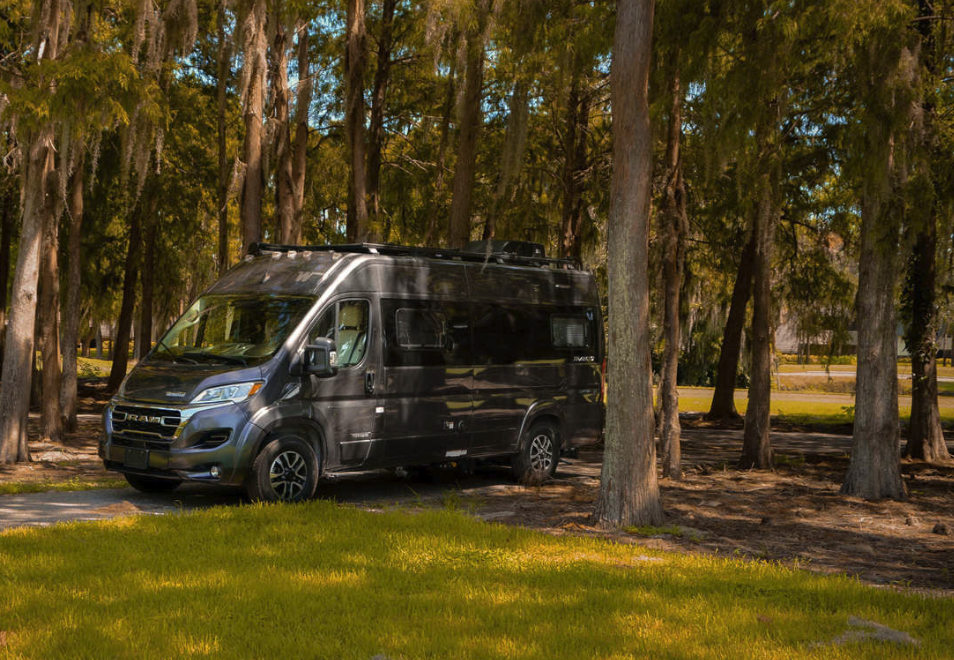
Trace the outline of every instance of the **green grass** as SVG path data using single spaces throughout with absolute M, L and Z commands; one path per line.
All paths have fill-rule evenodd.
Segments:
M 771 404 L 772 415 L 793 423 L 830 424 L 843 424 L 852 422 L 854 417 L 854 396 L 842 394 L 822 394 L 773 392 Z M 679 407 L 681 412 L 708 412 L 711 403 L 713 388 L 679 388 Z M 944 398 L 939 401 L 941 422 L 945 424 L 954 424 L 954 402 Z M 910 396 L 899 397 L 899 410 L 901 421 L 910 419 Z M 747 406 L 747 391 L 738 389 L 735 394 L 736 408 L 740 414 L 744 414 Z
M 77 367 L 78 375 L 83 378 L 109 377 L 112 364 L 111 359 L 104 359 L 77 357 L 78 364 Z M 127 373 L 134 367 L 137 362 L 134 358 L 130 357 L 127 366 Z
M 23 482 L 16 482 L 0 483 L 0 495 L 4 495 L 53 491 L 74 491 L 91 490 L 105 488 L 120 488 L 128 485 L 125 479 L 109 479 L 81 480 L 73 478 L 63 481 Z
M 0 534 L 0 640 L 0 658 L 335 658 L 490 658 L 780 658 L 949 658 L 954 641 L 952 601 L 871 588 L 845 577 L 823 577 L 766 563 L 662 553 L 590 538 L 558 537 L 477 521 L 457 511 L 372 514 L 320 501 L 297 506 L 216 508 L 194 513 L 13 530 Z M 825 643 L 847 630 L 850 615 L 908 632 L 922 642 L 918 649 L 863 641 L 834 647 Z

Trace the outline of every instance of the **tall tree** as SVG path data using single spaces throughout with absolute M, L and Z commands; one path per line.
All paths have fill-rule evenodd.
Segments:
M 901 129 L 910 121 L 912 75 L 915 69 L 902 29 L 895 26 L 909 23 L 908 8 L 894 2 L 873 9 L 877 18 L 894 18 L 887 24 L 875 25 L 861 34 L 854 45 L 853 78 L 859 106 L 857 130 L 863 145 L 857 156 L 862 174 L 859 279 L 857 301 L 858 335 L 857 343 L 858 357 L 855 414 L 851 458 L 841 493 L 867 499 L 904 498 L 907 492 L 900 474 L 900 444 L 897 389 L 897 316 L 895 306 L 897 263 L 903 206 L 902 192 L 905 175 Z
M 27 420 L 34 348 L 34 337 L 42 234 L 56 208 L 55 148 L 55 124 L 49 116 L 36 119 L 32 126 L 21 124 L 19 137 L 26 148 L 22 179 L 22 225 L 10 308 L 0 389 L 0 464 L 29 460 Z M 35 89 L 52 92 L 56 84 L 50 68 L 42 66 L 44 62 L 57 60 L 71 9 L 69 0 L 54 0 L 49 3 L 36 3 L 34 10 L 34 23 L 31 52 L 35 66 L 33 84 Z
M 245 128 L 245 139 L 243 153 L 245 172 L 241 202 L 242 246 L 243 254 L 247 252 L 251 244 L 262 239 L 263 141 L 263 117 L 267 66 L 266 61 L 267 54 L 266 21 L 267 17 L 266 0 L 245 0 L 240 17 L 240 22 L 243 26 L 243 68 L 242 72 L 243 112 Z
M 380 199 L 380 179 L 384 141 L 384 125 L 387 94 L 392 63 L 392 51 L 394 44 L 394 17 L 397 0 L 383 0 L 379 28 L 377 36 L 376 67 L 372 90 L 366 173 L 366 190 L 373 235 L 377 241 L 386 239 Z
M 665 345 L 658 396 L 660 403 L 659 431 L 663 476 L 674 479 L 681 479 L 681 453 L 677 382 L 678 364 L 681 342 L 680 303 L 688 228 L 688 218 L 680 152 L 683 94 L 678 63 L 672 72 L 670 83 L 671 103 L 667 138 L 665 183 L 659 211 L 663 241 L 664 323 L 663 333 Z
M 474 15 L 465 36 L 465 57 L 464 88 L 458 110 L 459 127 L 456 163 L 453 182 L 453 190 L 448 231 L 448 248 L 462 248 L 470 239 L 473 189 L 475 181 L 478 137 L 482 121 L 481 104 L 485 58 L 484 45 L 491 6 L 490 0 L 477 0 L 473 7 Z
M 346 79 L 345 100 L 345 130 L 350 156 L 348 213 L 347 218 L 347 236 L 349 241 L 362 241 L 371 240 L 366 198 L 365 129 L 364 77 L 367 55 L 365 0 L 347 0 L 345 74 Z
M 911 139 L 913 153 L 910 216 L 911 232 L 916 234 L 902 298 L 902 311 L 906 328 L 905 340 L 912 359 L 912 401 L 907 443 L 903 453 L 909 457 L 934 462 L 948 460 L 950 456 L 942 430 L 938 405 L 937 354 L 938 313 L 935 290 L 937 277 L 936 257 L 938 212 L 940 196 L 938 178 L 947 176 L 934 164 L 941 162 L 936 135 L 936 98 L 938 86 L 938 57 L 950 43 L 946 31 L 941 31 L 939 44 L 936 25 L 938 18 L 935 7 L 926 0 L 918 0 L 918 20 L 916 26 L 919 42 L 917 52 L 920 56 L 919 83 L 916 87 L 922 97 L 919 101 L 921 120 L 913 123 Z
M 309 115 L 313 92 L 313 83 L 309 68 L 309 22 L 300 19 L 296 30 L 298 42 L 297 64 L 298 84 L 296 95 L 295 130 L 293 145 L 292 169 L 293 211 L 291 226 L 288 235 L 281 240 L 294 244 L 300 243 L 302 230 L 309 128 Z
M 72 169 L 69 179 L 68 213 L 69 213 L 67 248 L 66 298 L 63 310 L 63 376 L 59 398 L 64 430 L 72 432 L 77 429 L 77 343 L 79 339 L 79 330 L 82 300 L 82 245 L 81 241 L 84 211 L 85 153 L 86 149 L 83 140 L 76 139 L 71 147 Z
M 648 105 L 648 92 L 654 0 L 619 0 L 611 70 L 611 95 L 613 115 L 613 162 L 612 197 L 608 227 L 609 322 L 607 428 L 600 491 L 595 516 L 600 524 L 609 526 L 656 525 L 663 521 L 663 512 L 657 483 L 650 374 L 648 263 L 648 244 L 651 197 L 652 138 Z
M 216 119 L 216 140 L 218 161 L 217 202 L 218 232 L 218 242 L 217 259 L 219 276 L 223 275 L 229 267 L 229 239 L 228 214 L 230 169 L 228 159 L 227 142 L 228 93 L 231 76 L 231 56 L 232 44 L 228 23 L 227 7 L 229 0 L 219 0 L 216 23 L 218 48 L 217 58 L 216 93 L 217 114 Z

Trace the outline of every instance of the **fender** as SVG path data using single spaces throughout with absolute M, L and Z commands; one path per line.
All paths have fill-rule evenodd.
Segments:
M 262 408 L 254 414 L 240 436 L 237 445 L 237 453 L 240 457 L 239 465 L 250 466 L 266 438 L 275 431 L 282 428 L 299 426 L 307 428 L 312 431 L 320 446 L 321 453 L 319 470 L 324 473 L 326 466 L 337 464 L 338 457 L 332 450 L 334 443 L 329 443 L 325 429 L 330 428 L 322 412 L 302 400 L 283 400 Z
M 525 440 L 526 434 L 539 417 L 544 415 L 556 417 L 558 421 L 562 441 L 564 419 L 562 401 L 555 399 L 544 399 L 535 402 L 530 406 L 525 414 L 520 426 L 516 450 L 518 451 L 522 450 Z

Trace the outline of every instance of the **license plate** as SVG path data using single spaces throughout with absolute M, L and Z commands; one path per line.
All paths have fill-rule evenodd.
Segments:
M 147 469 L 149 465 L 149 454 L 148 450 L 144 449 L 126 448 L 124 465 L 128 468 L 139 469 Z

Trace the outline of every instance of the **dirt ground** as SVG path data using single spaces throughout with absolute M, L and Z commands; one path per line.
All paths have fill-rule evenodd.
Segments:
M 642 535 L 603 531 L 592 525 L 591 516 L 598 493 L 601 452 L 585 451 L 553 481 L 537 488 L 514 486 L 491 489 L 469 504 L 485 520 L 533 528 L 554 534 L 594 535 L 666 550 L 775 561 L 823 573 L 844 573 L 873 584 L 903 586 L 954 594 L 954 465 L 932 465 L 905 460 L 901 467 L 910 496 L 907 501 L 866 501 L 838 494 L 848 462 L 844 437 L 834 446 L 832 437 L 778 433 L 781 457 L 774 471 L 739 471 L 732 467 L 740 449 L 739 431 L 693 427 L 689 418 L 683 440 L 684 478 L 680 481 L 660 480 L 668 533 Z M 95 451 L 102 424 L 96 415 L 102 404 L 101 392 L 88 386 L 84 390 L 80 428 L 61 444 L 31 442 L 34 462 L 0 469 L 0 482 L 95 481 L 117 478 L 103 469 Z M 34 435 L 36 419 L 30 419 Z

